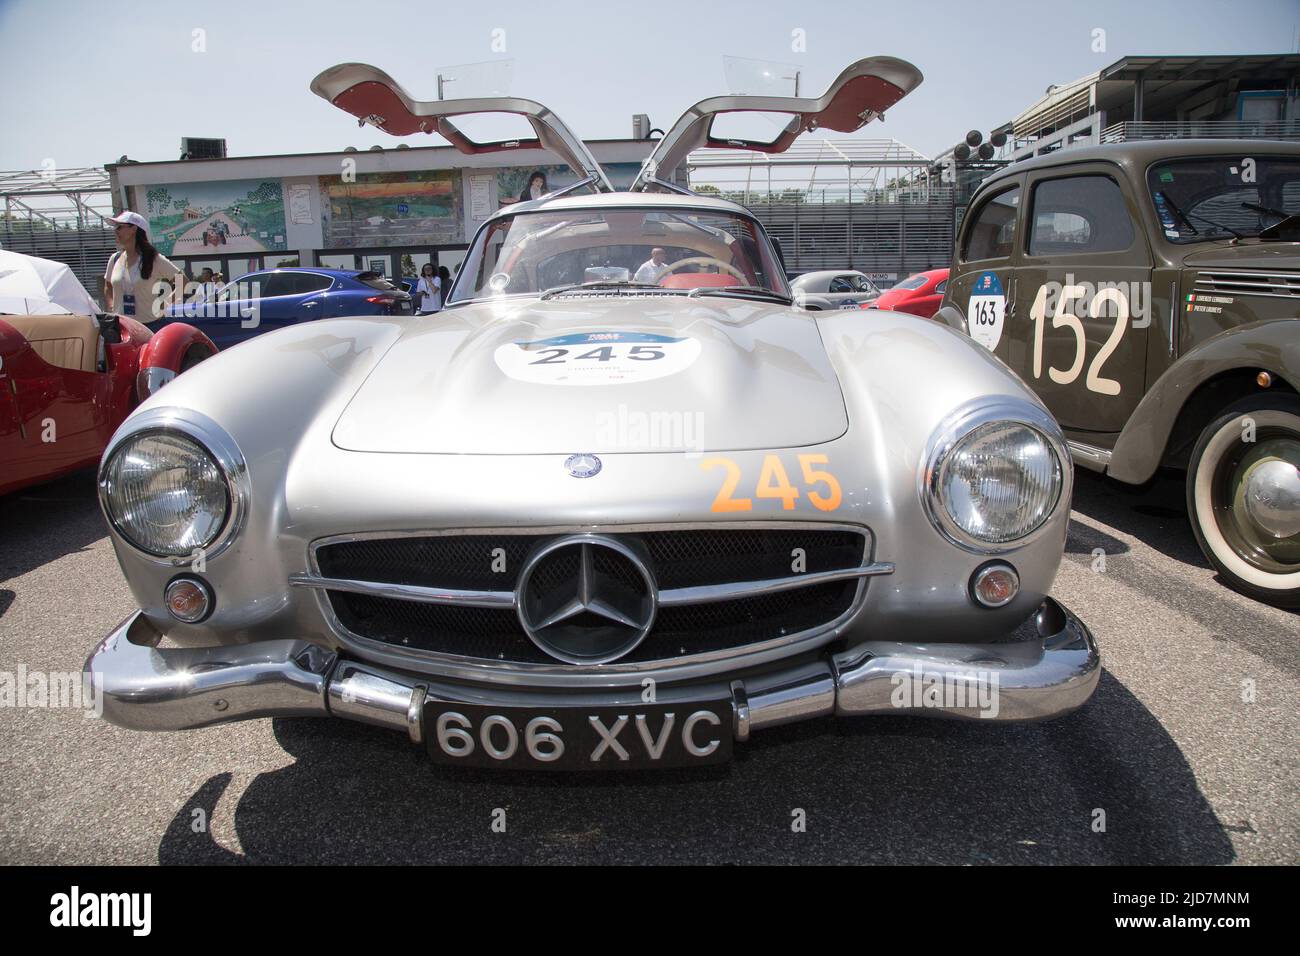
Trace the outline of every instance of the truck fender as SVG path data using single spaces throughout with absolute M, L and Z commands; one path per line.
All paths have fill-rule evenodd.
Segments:
M 1187 352 L 1157 379 L 1133 412 L 1115 444 L 1107 471 L 1110 476 L 1127 483 L 1140 484 L 1150 479 L 1162 462 L 1170 436 L 1187 401 L 1201 385 L 1226 373 L 1267 371 L 1300 393 L 1300 319 L 1280 320 L 1275 319 L 1239 326 L 1217 335 Z

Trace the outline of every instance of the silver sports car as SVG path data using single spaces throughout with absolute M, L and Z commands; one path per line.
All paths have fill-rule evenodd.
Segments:
M 791 281 L 791 289 L 796 305 L 810 311 L 841 309 L 856 309 L 875 300 L 881 295 L 881 291 L 866 274 L 854 270 L 845 269 L 841 270 L 826 270 L 802 274 Z
M 757 729 L 824 715 L 906 714 L 1014 721 L 1053 717 L 1083 705 L 1098 682 L 1099 654 L 1086 626 L 1047 594 L 1063 553 L 1073 473 L 1059 427 L 1029 390 L 983 349 L 944 325 L 905 315 L 796 310 L 776 251 L 758 222 L 740 205 L 691 195 L 668 178 L 691 149 L 738 145 L 711 135 L 714 117 L 732 111 L 786 112 L 791 121 L 772 142 L 742 145 L 779 151 L 806 129 L 855 130 L 891 107 L 922 80 L 912 65 L 883 56 L 852 64 L 821 98 L 722 97 L 697 103 L 660 141 L 629 192 L 615 192 L 585 146 L 546 108 L 525 99 L 415 101 L 381 70 L 350 63 L 322 72 L 312 89 L 350 113 L 395 134 L 436 130 L 464 151 L 545 146 L 580 173 L 570 190 L 504 208 L 479 230 L 442 312 L 430 317 L 339 317 L 270 333 L 202 364 L 151 397 L 118 430 L 101 461 L 100 492 L 115 550 L 140 609 L 100 642 L 86 664 L 112 722 L 141 730 L 178 730 L 261 716 L 328 715 L 399 729 L 441 764 L 565 769 L 646 767 L 723 762 Z M 538 138 L 505 144 L 475 143 L 454 126 L 455 116 L 490 111 L 520 113 Z

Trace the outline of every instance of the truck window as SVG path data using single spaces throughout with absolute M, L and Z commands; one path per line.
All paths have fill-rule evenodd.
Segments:
M 1009 257 L 1013 248 L 1015 231 L 1015 221 L 1020 195 L 1020 187 L 1013 187 L 990 198 L 979 209 L 973 224 L 967 233 L 962 255 L 962 260 L 967 261 Z
M 1032 221 L 1028 253 L 1035 256 L 1126 251 L 1132 244 L 1135 236 L 1129 212 L 1119 185 L 1105 175 L 1080 175 L 1040 182 L 1033 188 Z

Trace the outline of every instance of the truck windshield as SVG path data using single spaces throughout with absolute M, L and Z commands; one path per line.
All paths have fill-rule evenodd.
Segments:
M 521 213 L 498 220 L 480 232 L 466 258 L 448 304 L 487 297 L 542 293 L 567 287 L 589 285 L 591 294 L 613 293 L 622 288 L 653 288 L 668 292 L 742 287 L 788 295 L 784 274 L 761 227 L 748 217 L 724 211 L 642 207 L 604 207 Z
M 1148 172 L 1148 184 L 1161 229 L 1169 241 L 1183 243 L 1230 238 L 1234 236 L 1258 236 L 1261 231 L 1300 211 L 1300 157 L 1256 155 L 1248 157 L 1228 156 L 1166 161 L 1153 165 Z

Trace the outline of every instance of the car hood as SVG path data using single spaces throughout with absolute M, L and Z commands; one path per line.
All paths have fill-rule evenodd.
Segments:
M 1300 270 L 1300 244 L 1292 242 L 1247 240 L 1235 245 L 1214 243 L 1211 247 L 1185 255 L 1184 263 L 1187 268 L 1204 269 L 1219 267 L 1272 270 Z
M 840 387 L 813 317 L 795 309 L 733 298 L 669 296 L 574 296 L 466 305 L 417 319 L 377 364 L 349 402 L 332 431 L 337 447 L 360 452 L 461 454 L 571 454 L 581 452 L 725 451 L 818 444 L 838 438 L 849 426 Z

